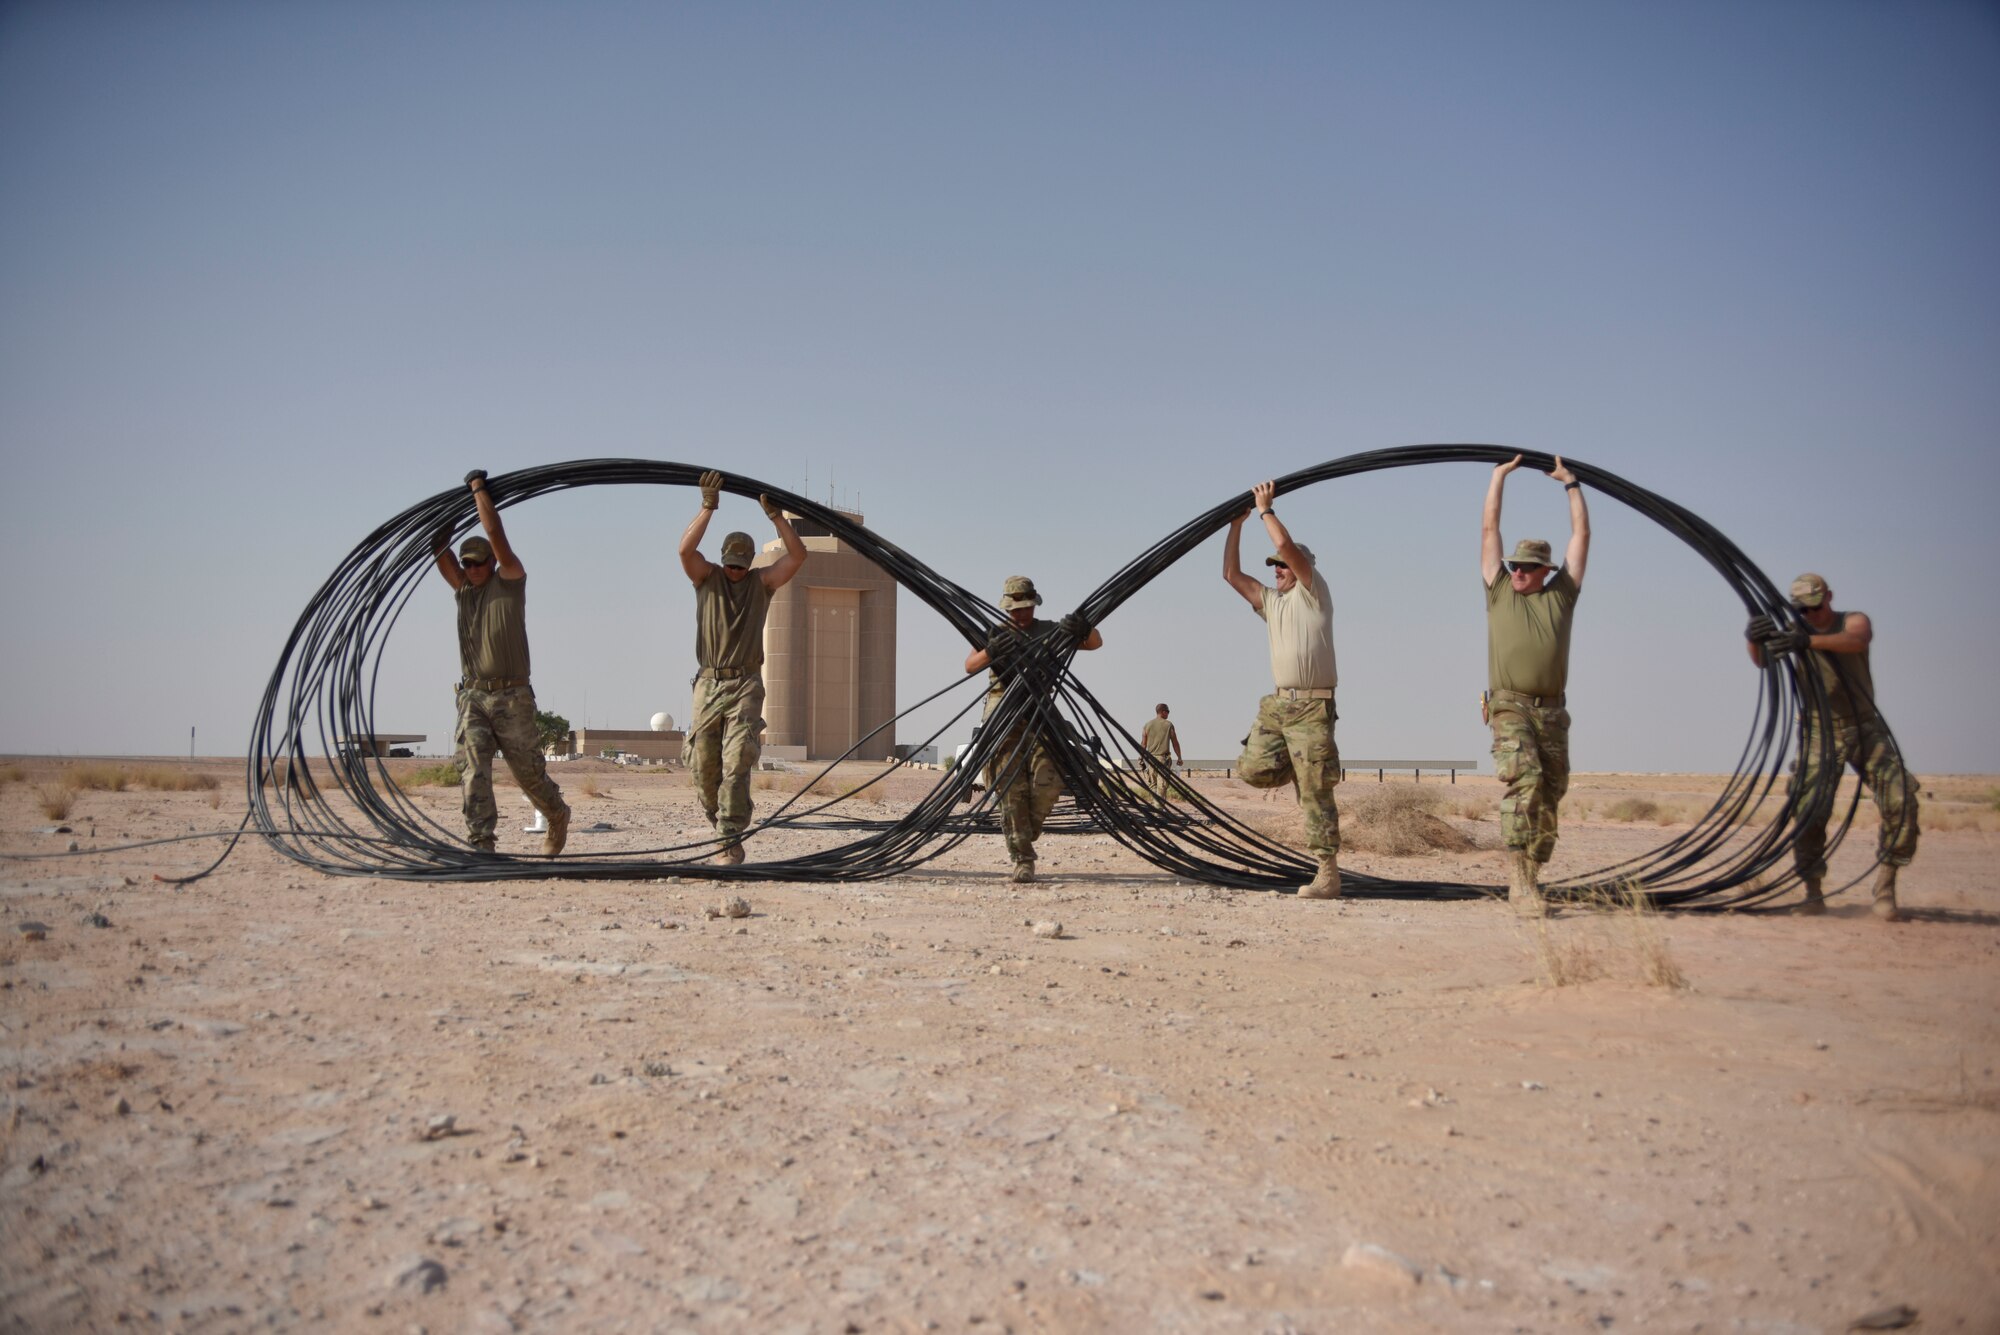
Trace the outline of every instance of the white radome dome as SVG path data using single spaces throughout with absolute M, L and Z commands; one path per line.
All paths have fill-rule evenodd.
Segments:
M 675 725 L 671 714 L 664 712 L 658 712 L 653 715 L 650 721 L 651 730 L 658 732 L 671 731 Z

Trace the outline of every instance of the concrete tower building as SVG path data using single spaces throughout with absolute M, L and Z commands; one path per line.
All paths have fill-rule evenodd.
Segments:
M 889 574 L 813 521 L 790 516 L 810 556 L 797 576 L 772 596 L 765 631 L 765 754 L 774 758 L 832 760 L 894 715 L 896 694 L 896 583 Z M 854 754 L 856 759 L 888 760 L 895 742 L 893 726 L 884 728 Z M 752 568 L 772 565 L 784 551 L 781 541 L 766 543 Z M 859 525 L 861 514 L 839 511 Z

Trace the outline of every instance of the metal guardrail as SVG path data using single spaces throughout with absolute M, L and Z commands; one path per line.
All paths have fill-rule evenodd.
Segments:
M 1391 759 L 1342 759 L 1342 780 L 1352 773 L 1375 769 L 1379 782 L 1385 782 L 1388 771 L 1409 771 L 1418 783 L 1424 771 L 1447 774 L 1449 782 L 1455 783 L 1458 772 L 1478 773 L 1479 760 Z M 1173 766 L 1176 771 L 1186 775 L 1205 773 L 1233 777 L 1234 758 L 1226 760 L 1189 760 Z

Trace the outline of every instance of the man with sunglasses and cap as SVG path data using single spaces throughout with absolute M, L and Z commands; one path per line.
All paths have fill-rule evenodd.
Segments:
M 752 817 L 751 782 L 761 756 L 764 630 L 771 594 L 794 578 L 807 559 L 807 549 L 778 505 L 765 496 L 757 498 L 786 550 L 772 565 L 753 571 L 757 547 L 748 532 L 729 532 L 722 541 L 719 565 L 710 563 L 698 549 L 719 502 L 724 475 L 711 469 L 698 479 L 702 505 L 679 539 L 680 564 L 696 590 L 696 638 L 698 669 L 684 752 L 705 814 L 724 842 L 716 862 L 732 866 L 745 860 L 740 838 Z
M 1504 561 L 1500 527 L 1503 491 L 1507 476 L 1523 462 L 1519 455 L 1493 468 L 1482 516 L 1481 567 L 1486 594 L 1489 650 L 1489 685 L 1485 707 L 1492 734 L 1496 776 L 1506 786 L 1501 802 L 1501 828 L 1509 859 L 1509 900 L 1522 915 L 1537 916 L 1547 912 L 1539 887 L 1540 868 L 1551 857 L 1558 833 L 1558 809 L 1569 783 L 1569 715 L 1564 704 L 1573 612 L 1584 575 L 1590 542 L 1589 519 L 1581 485 L 1558 455 L 1548 475 L 1565 487 L 1571 531 L 1563 565 L 1551 573 L 1552 547 L 1546 540 L 1522 540 Z
M 997 793 L 1006 845 L 1013 864 L 1012 882 L 1033 883 L 1036 871 L 1036 841 L 1062 789 L 1061 776 L 1042 734 L 1031 718 L 1017 725 L 995 743 L 987 769 L 987 782 Z M 1098 629 L 1084 626 L 1075 612 L 1053 623 L 1034 617 L 1042 598 L 1029 577 L 1015 575 L 1005 580 L 999 606 L 1009 623 L 994 630 L 985 648 L 972 651 L 964 661 L 965 672 L 990 671 L 983 716 L 990 716 L 1035 641 L 1074 641 L 1079 650 L 1096 650 L 1104 643 Z
M 474 469 L 466 477 L 485 536 L 467 535 L 454 558 L 446 529 L 434 538 L 434 558 L 441 574 L 455 591 L 462 675 L 456 690 L 457 718 L 455 733 L 468 842 L 488 854 L 495 851 L 498 814 L 492 787 L 492 761 L 496 748 L 505 759 L 522 792 L 547 820 L 541 853 L 552 858 L 564 847 L 571 813 L 557 785 L 548 776 L 539 738 L 525 623 L 525 570 L 508 541 L 497 510 L 487 490 L 485 470 Z
M 1341 896 L 1339 819 L 1333 791 L 1340 780 L 1340 759 L 1335 739 L 1337 670 L 1332 635 L 1333 608 L 1329 588 L 1309 547 L 1296 543 L 1274 509 L 1275 482 L 1267 481 L 1252 488 L 1253 506 L 1231 520 L 1225 543 L 1223 577 L 1265 621 L 1275 690 L 1260 701 L 1257 716 L 1237 763 L 1237 774 L 1253 788 L 1275 788 L 1289 782 L 1294 788 L 1304 816 L 1308 850 L 1318 864 L 1315 878 L 1297 891 L 1302 899 L 1335 899 Z M 1254 509 L 1275 551 L 1264 563 L 1274 571 L 1275 589 L 1242 571 L 1240 563 L 1241 533 Z
M 1799 761 L 1788 791 L 1799 812 L 1800 826 L 1793 846 L 1794 862 L 1807 892 L 1801 913 L 1824 914 L 1825 834 L 1833 803 L 1823 801 L 1816 811 L 1807 806 L 1829 764 L 1836 774 L 1851 765 L 1871 792 L 1879 813 L 1878 868 L 1872 891 L 1874 915 L 1891 922 L 1904 920 L 1896 899 L 1897 871 L 1911 862 L 1918 842 L 1918 793 L 1893 737 L 1877 707 L 1870 664 L 1873 625 L 1866 613 L 1834 610 L 1828 583 L 1818 574 L 1806 572 L 1793 581 L 1788 592 L 1803 625 L 1782 631 L 1770 616 L 1755 616 L 1745 629 L 1750 657 L 1761 668 L 1771 657 L 1802 653 L 1825 685 L 1832 716 L 1831 752 L 1807 715 L 1800 734 Z

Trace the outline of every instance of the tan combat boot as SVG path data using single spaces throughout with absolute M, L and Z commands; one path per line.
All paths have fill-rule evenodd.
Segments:
M 572 810 L 565 804 L 556 812 L 548 816 L 548 828 L 542 843 L 542 855 L 549 857 L 553 857 L 560 853 L 565 845 Z
M 1820 915 L 1827 912 L 1822 889 L 1822 879 L 1817 877 L 1804 878 L 1805 898 L 1795 911 L 1804 915 Z
M 1315 879 L 1300 889 L 1297 896 L 1303 899 L 1336 899 L 1342 896 L 1341 878 L 1336 855 L 1326 855 L 1318 858 L 1318 872 Z
M 1034 883 L 1036 876 L 1036 860 L 1032 858 L 1014 860 L 1011 882 L 1018 884 Z
M 1887 922 L 1900 922 L 1906 919 L 1897 905 L 1896 890 L 1897 868 L 1893 865 L 1884 864 L 1879 867 L 1872 889 L 1874 915 Z
M 740 843 L 732 842 L 723 847 L 714 859 L 716 865 L 732 866 L 742 864 L 745 860 L 745 853 Z
M 1539 865 L 1529 853 L 1519 849 L 1510 851 L 1509 886 L 1509 902 L 1517 914 L 1526 917 L 1546 917 L 1548 910 L 1538 885 Z

